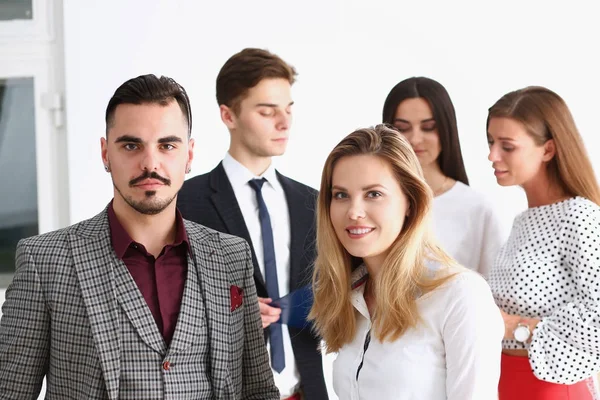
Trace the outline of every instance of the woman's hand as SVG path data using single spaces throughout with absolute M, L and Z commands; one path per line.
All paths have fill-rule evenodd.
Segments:
M 500 309 L 501 314 L 504 321 L 505 329 L 504 339 L 514 339 L 514 331 L 519 323 L 525 324 L 529 326 L 529 328 L 532 333 L 535 328 L 540 321 L 537 319 L 527 318 L 523 318 L 517 315 L 509 314 Z M 531 335 L 528 341 L 530 341 L 532 336 Z

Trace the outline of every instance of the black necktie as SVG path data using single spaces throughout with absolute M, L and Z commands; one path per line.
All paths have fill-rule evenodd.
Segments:
M 262 193 L 262 187 L 266 179 L 253 179 L 249 181 L 250 186 L 255 190 L 259 211 L 259 216 L 261 228 L 264 257 L 265 280 L 268 296 L 273 299 L 278 299 L 279 295 L 277 271 L 272 227 L 269 214 Z M 279 322 L 269 325 L 271 357 L 272 368 L 279 373 L 285 368 L 285 359 L 282 332 L 282 326 Z

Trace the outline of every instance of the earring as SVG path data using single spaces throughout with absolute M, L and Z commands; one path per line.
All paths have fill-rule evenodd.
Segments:
M 191 167 L 188 167 L 186 170 L 186 174 L 189 174 L 191 171 Z
M 108 165 L 104 165 L 104 168 L 106 172 L 110 172 L 110 169 Z

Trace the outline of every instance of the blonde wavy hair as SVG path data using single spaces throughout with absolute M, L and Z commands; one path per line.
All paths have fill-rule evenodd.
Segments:
M 549 140 L 554 140 L 556 154 L 548 164 L 547 168 L 551 180 L 561 188 L 567 195 L 584 197 L 600 205 L 600 190 L 589 158 L 582 140 L 571 113 L 563 99 L 556 93 L 546 88 L 537 86 L 531 86 L 508 93 L 499 99 L 489 110 L 486 128 L 488 128 L 490 119 L 495 117 L 512 119 L 521 123 L 539 147 Z
M 330 217 L 330 207 L 332 199 L 332 175 L 338 161 L 344 157 L 360 155 L 371 155 L 379 157 L 391 166 L 400 187 L 408 201 L 410 211 L 399 235 L 393 244 L 380 272 L 372 283 L 376 299 L 376 307 L 372 316 L 373 333 L 380 341 L 397 339 L 408 329 L 415 326 L 419 320 L 416 304 L 418 295 L 432 290 L 453 276 L 448 268 L 441 268 L 437 274 L 430 274 L 426 264 L 427 259 L 435 260 L 445 267 L 456 264 L 430 237 L 429 222 L 433 195 L 423 176 L 419 162 L 409 143 L 399 132 L 389 125 L 378 125 L 372 128 L 360 129 L 348 135 L 330 153 L 325 163 L 317 205 L 317 232 L 316 236 L 317 254 L 313 278 L 314 302 L 309 316 L 317 333 L 324 339 L 326 352 L 337 352 L 345 344 L 351 342 L 356 332 L 356 315 L 351 302 L 351 273 L 362 261 L 351 256 L 342 245 L 335 232 Z

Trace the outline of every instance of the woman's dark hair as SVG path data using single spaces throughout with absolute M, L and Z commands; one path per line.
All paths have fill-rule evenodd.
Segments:
M 453 179 L 468 185 L 468 180 L 461 151 L 455 110 L 447 90 L 437 81 L 424 77 L 412 77 L 398 83 L 389 93 L 385 101 L 382 114 L 383 122 L 393 125 L 396 112 L 401 102 L 407 99 L 422 98 L 426 100 L 431 108 L 439 136 L 441 151 L 437 161 L 443 174 Z

